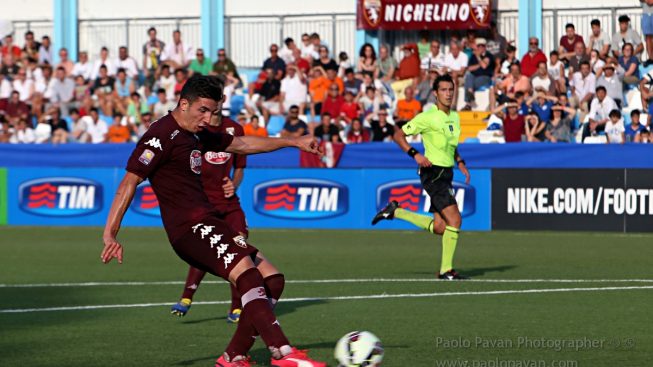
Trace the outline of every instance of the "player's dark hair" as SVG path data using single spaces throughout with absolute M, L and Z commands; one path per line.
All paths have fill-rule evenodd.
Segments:
M 600 27 L 601 24 L 599 19 L 593 19 L 590 23 L 591 26 L 594 26 L 595 25 Z
M 453 84 L 454 84 L 454 82 L 452 78 L 449 74 L 445 74 L 437 77 L 434 82 L 432 88 L 435 91 L 437 91 L 439 87 L 439 84 L 443 82 L 447 82 Z
M 211 99 L 215 101 L 221 101 L 223 98 L 223 85 L 218 78 L 211 76 L 207 76 L 196 74 L 187 80 L 182 89 L 180 95 L 180 99 L 186 99 L 191 104 L 200 98 L 204 98 Z
M 611 118 L 621 118 L 622 116 L 621 112 L 617 109 L 612 109 L 614 110 L 610 111 L 609 116 Z
M 641 114 L 640 110 L 638 109 L 633 109 L 630 114 L 631 117 L 636 116 L 634 115 L 640 116 Z

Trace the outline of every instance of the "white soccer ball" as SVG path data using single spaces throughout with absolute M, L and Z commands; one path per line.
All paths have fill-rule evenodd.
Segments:
M 371 367 L 380 366 L 384 355 L 384 351 L 380 339 L 370 332 L 366 331 L 355 331 L 347 334 L 340 339 L 336 345 L 334 355 L 340 367 Z

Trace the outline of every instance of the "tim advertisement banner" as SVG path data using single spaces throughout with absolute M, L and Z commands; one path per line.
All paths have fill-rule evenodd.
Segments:
M 341 169 L 247 169 L 239 193 L 241 204 L 246 213 L 249 225 L 254 228 L 301 228 L 372 229 L 370 222 L 376 211 L 386 205 L 389 200 L 397 200 L 406 208 L 429 215 L 429 206 L 415 170 Z M 24 225 L 103 225 L 118 185 L 125 171 L 118 169 L 26 169 L 18 168 L 9 170 L 8 185 L 9 224 Z M 463 229 L 474 230 L 490 230 L 490 170 L 471 170 L 472 180 L 469 186 L 464 183 L 464 177 L 457 171 L 455 175 L 454 190 L 463 218 Z M 161 226 L 158 199 L 147 181 L 138 186 L 134 199 L 122 223 L 126 226 Z M 412 225 L 399 221 L 388 221 L 377 224 L 376 229 L 412 229 Z
M 494 169 L 492 183 L 492 217 L 493 229 L 614 231 L 625 232 L 653 232 L 653 170 L 622 169 Z

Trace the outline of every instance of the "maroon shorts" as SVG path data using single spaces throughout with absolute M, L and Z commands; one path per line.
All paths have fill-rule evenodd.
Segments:
M 214 209 L 218 212 L 218 216 L 230 225 L 233 230 L 239 233 L 243 233 L 245 237 L 248 237 L 248 228 L 244 212 L 238 202 L 234 203 L 231 203 L 214 205 Z
M 228 276 L 231 271 L 243 258 L 248 257 L 254 259 L 258 250 L 254 247 L 248 244 L 244 238 L 222 219 L 212 216 L 190 227 L 186 234 L 172 244 L 173 248 L 179 257 L 195 268 L 205 271 L 228 280 Z

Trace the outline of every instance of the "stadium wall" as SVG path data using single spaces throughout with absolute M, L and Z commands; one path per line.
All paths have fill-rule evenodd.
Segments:
M 491 145 L 463 144 L 459 149 L 471 169 L 472 179 L 468 186 L 459 171 L 455 172 L 454 183 L 455 195 L 463 216 L 463 229 L 483 231 L 494 229 L 619 231 L 624 232 L 653 232 L 653 162 L 648 145 L 631 144 L 616 146 L 558 145 L 543 144 Z M 369 229 L 372 215 L 389 200 L 396 200 L 416 211 L 427 213 L 428 205 L 412 162 L 393 145 L 380 143 L 346 146 L 337 169 L 299 169 L 299 153 L 288 149 L 265 155 L 251 156 L 239 194 L 250 225 L 255 228 L 302 228 Z M 1 145 L 0 153 L 0 175 L 0 224 L 6 211 L 6 223 L 12 225 L 103 225 L 116 189 L 124 173 L 123 166 L 133 145 L 109 145 L 23 146 Z M 125 218 L 124 226 L 160 226 L 158 203 L 147 181 L 138 187 L 135 199 Z M 412 229 L 410 225 L 397 221 L 378 224 L 380 229 Z

